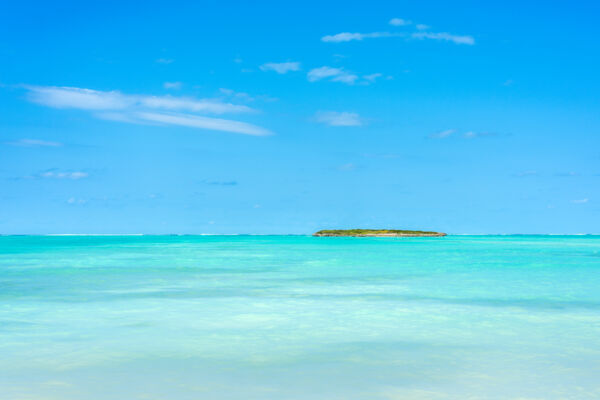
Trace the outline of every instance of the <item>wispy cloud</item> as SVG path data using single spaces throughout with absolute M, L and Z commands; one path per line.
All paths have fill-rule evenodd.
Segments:
M 201 182 L 208 185 L 217 186 L 237 186 L 238 184 L 238 182 L 233 180 L 228 181 L 210 180 L 204 180 Z
M 220 92 L 222 96 L 232 99 L 236 101 L 252 102 L 256 100 L 267 102 L 277 101 L 279 99 L 266 95 L 251 95 L 247 93 L 243 92 L 239 92 L 232 89 L 224 88 L 219 88 L 219 92 Z
M 170 64 L 174 62 L 174 60 L 172 59 L 162 58 L 160 58 L 156 60 L 157 63 L 164 64 Z
M 343 32 L 333 35 L 327 35 L 322 37 L 321 40 L 324 42 L 331 42 L 333 43 L 355 41 L 353 40 L 361 41 L 365 39 L 372 38 L 392 37 L 405 36 L 405 34 L 401 33 L 382 32 L 362 33 L 357 33 Z
M 237 92 L 231 89 L 225 88 L 220 88 L 219 91 L 222 95 L 238 100 L 247 101 L 254 101 L 254 98 L 247 93 L 243 92 Z
M 131 106 L 135 105 L 135 100 L 116 91 L 105 92 L 79 88 L 69 87 L 53 87 L 31 86 L 24 86 L 28 91 L 27 96 L 28 100 L 40 104 L 56 108 L 72 108 L 88 110 L 124 109 Z
M 100 91 L 82 88 L 70 87 L 58 87 L 26 86 L 29 101 L 56 108 L 68 108 L 88 110 L 121 110 L 137 108 L 163 109 L 173 111 L 181 111 L 204 112 L 218 114 L 229 113 L 252 112 L 250 108 L 244 105 L 237 105 L 220 101 L 216 99 L 196 99 L 188 97 L 133 95 L 124 94 L 118 91 Z
M 455 35 L 443 32 L 439 33 L 429 32 L 414 32 L 411 36 L 416 39 L 430 39 L 444 41 L 449 41 L 458 44 L 474 45 L 475 41 L 472 36 L 462 35 Z
M 465 133 L 464 132 L 463 137 L 468 139 L 481 138 L 497 136 L 498 134 L 494 132 L 479 132 L 469 131 Z
M 359 115 L 360 114 L 349 112 L 336 112 L 330 111 L 326 112 L 322 111 L 316 114 L 316 119 L 318 122 L 326 124 L 332 126 L 359 126 L 363 125 L 363 122 Z
M 587 198 L 582 198 L 584 199 L 580 199 L 572 200 L 572 203 L 577 204 L 584 204 L 589 202 L 589 199 Z
M 379 73 L 372 73 L 374 74 L 364 75 L 363 78 L 368 82 L 373 83 L 379 78 L 383 76 L 383 74 Z
M 270 63 L 266 63 L 260 66 L 261 71 L 273 71 L 279 74 L 285 74 L 291 71 L 300 71 L 300 62 L 292 62 L 274 63 Z
M 389 22 L 390 25 L 395 26 L 404 26 L 412 24 L 412 22 L 411 21 L 399 18 L 392 18 Z
M 347 71 L 342 68 L 338 68 L 326 66 L 322 66 L 324 67 L 315 68 L 309 71 L 307 75 L 308 81 L 313 82 L 325 79 L 336 82 L 340 82 L 348 84 L 354 84 L 359 77 L 356 75 Z
M 165 82 L 162 86 L 166 89 L 172 89 L 177 90 L 181 89 L 182 85 L 182 82 Z
M 468 131 L 459 136 L 465 139 L 469 139 L 484 138 L 491 137 L 500 136 L 497 132 L 482 132 Z M 427 135 L 429 138 L 438 139 L 444 139 L 448 138 L 452 136 L 454 137 L 457 132 L 455 129 L 449 129 Z
M 270 133 L 268 130 L 248 123 L 232 120 L 213 118 L 191 114 L 183 114 L 182 112 L 217 114 L 254 112 L 249 106 L 229 103 L 218 99 L 199 99 L 188 97 L 137 95 L 124 94 L 118 91 L 100 91 L 82 88 L 66 87 L 54 87 L 26 86 L 28 99 L 33 102 L 50 107 L 65 109 L 77 109 L 89 111 L 93 111 L 95 116 L 99 118 L 122 122 L 143 124 L 151 123 L 163 125 L 176 125 L 204 129 L 208 129 L 253 135 L 265 135 Z
M 412 33 L 408 32 L 397 32 L 383 31 L 366 33 L 354 32 L 343 32 L 331 35 L 327 35 L 320 38 L 324 42 L 337 43 L 355 41 L 362 41 L 365 39 L 379 38 L 400 37 L 419 39 L 427 39 L 452 42 L 456 44 L 460 44 L 475 45 L 475 40 L 472 36 L 451 34 L 446 32 L 425 32 L 431 28 L 424 24 L 416 24 L 415 27 L 417 31 Z M 399 18 L 394 18 L 389 21 L 390 25 L 398 27 L 412 25 L 412 21 Z
M 86 172 L 78 171 L 62 171 L 54 169 L 50 169 L 37 174 L 24 177 L 24 179 L 56 179 L 77 180 L 86 178 L 90 175 Z
M 454 134 L 457 131 L 454 129 L 449 129 L 434 133 L 433 133 L 429 135 L 429 138 L 440 139 L 442 139 L 447 138 Z
M 567 178 L 572 177 L 576 177 L 580 175 L 579 173 L 572 171 L 568 171 L 570 172 L 559 172 L 554 174 L 554 176 L 559 177 Z
M 262 136 L 271 135 L 270 131 L 255 125 L 243 122 L 231 120 L 215 118 L 186 114 L 171 114 L 147 112 L 137 112 L 131 116 L 138 119 L 142 122 L 152 122 L 164 125 L 175 125 L 188 127 L 229 132 L 243 134 L 258 136 Z
M 74 197 L 70 197 L 66 202 L 71 205 L 79 205 L 86 204 L 87 202 L 87 200 L 79 198 L 80 199 L 78 199 Z
M 14 146 L 25 147 L 59 147 L 64 145 L 58 142 L 47 141 L 34 139 L 21 139 L 16 141 L 10 142 L 5 142 L 5 144 Z
M 356 169 L 357 167 L 355 164 L 351 163 L 347 163 L 339 166 L 336 168 L 340 171 L 352 171 Z

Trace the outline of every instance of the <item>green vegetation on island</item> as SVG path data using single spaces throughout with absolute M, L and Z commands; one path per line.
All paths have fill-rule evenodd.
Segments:
M 446 233 L 435 232 L 431 231 L 404 230 L 382 229 L 347 229 L 345 230 L 321 230 L 313 234 L 313 236 L 320 236 L 333 237 L 338 236 L 361 237 L 439 237 L 446 236 Z

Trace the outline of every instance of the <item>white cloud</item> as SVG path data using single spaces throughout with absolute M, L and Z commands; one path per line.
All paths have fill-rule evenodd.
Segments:
M 84 199 L 77 199 L 73 197 L 70 197 L 67 201 L 67 203 L 72 205 L 75 204 L 85 204 L 87 201 Z
M 16 146 L 25 147 L 59 147 L 64 144 L 58 142 L 46 141 L 34 139 L 22 139 L 12 142 L 6 142 L 5 144 Z
M 196 99 L 183 97 L 161 96 L 143 96 L 139 98 L 139 106 L 155 109 L 163 109 L 175 111 L 184 110 L 194 112 L 203 112 L 217 114 L 232 113 L 249 112 L 254 111 L 247 106 L 221 102 L 222 101 L 211 99 Z
M 353 74 L 346 73 L 342 73 L 342 74 L 336 76 L 332 78 L 331 77 L 331 81 L 338 82 L 340 82 L 353 85 L 358 78 L 358 76 Z
M 466 35 L 456 35 L 444 32 L 422 32 L 431 28 L 424 24 L 418 24 L 414 26 L 418 32 L 409 33 L 384 31 L 367 33 L 353 32 L 342 32 L 337 34 L 324 36 L 320 39 L 324 42 L 330 42 L 334 43 L 354 41 L 361 41 L 368 38 L 399 37 L 411 37 L 415 39 L 427 39 L 448 41 L 459 44 L 475 45 L 475 40 L 472 36 Z M 412 25 L 411 21 L 398 18 L 393 18 L 388 23 L 393 26 L 401 26 Z
M 128 113 L 120 112 L 102 112 L 92 114 L 97 118 L 105 120 L 118 122 L 139 124 L 154 125 L 151 123 L 145 122 L 135 118 L 132 113 L 126 112 Z
M 343 73 L 343 69 L 332 67 L 325 66 L 313 69 L 309 71 L 307 76 L 309 81 L 313 82 L 319 80 L 326 78 L 337 76 Z
M 266 63 L 260 66 L 261 71 L 274 71 L 279 74 L 285 74 L 290 71 L 296 71 L 300 70 L 300 62 L 284 62 L 282 63 Z
M 247 93 L 243 92 L 237 92 L 231 89 L 225 88 L 220 88 L 219 91 L 225 96 L 233 98 L 238 100 L 249 101 L 254 101 L 255 99 Z
M 374 73 L 372 74 L 363 76 L 363 80 L 364 79 L 368 82 L 372 83 L 376 81 L 376 79 L 382 77 L 382 74 L 380 73 Z
M 470 139 L 488 137 L 497 136 L 497 134 L 493 132 L 479 132 L 469 131 L 463 134 L 464 139 L 465 138 Z
M 575 177 L 579 176 L 579 173 L 572 171 L 568 172 L 559 172 L 554 174 L 554 176 L 561 177 Z
M 345 33 L 341 33 L 333 35 L 326 35 L 320 39 L 324 42 L 343 42 L 355 40 L 361 40 L 364 38 L 364 34 L 359 33 L 355 33 L 343 32 Z
M 348 84 L 354 84 L 358 77 L 358 76 L 347 71 L 342 68 L 338 68 L 326 66 L 313 69 L 308 72 L 307 77 L 308 81 L 313 82 L 324 79 L 328 79 L 332 81 L 338 82 L 342 82 Z
M 55 87 L 25 86 L 28 91 L 28 99 L 33 102 L 44 105 L 57 108 L 73 108 L 89 110 L 123 109 L 133 105 L 135 101 L 117 91 L 98 91 L 87 89 L 68 87 Z
M 461 137 L 465 139 L 470 139 L 490 137 L 499 136 L 499 134 L 492 132 L 479 132 L 469 131 L 462 134 Z M 434 133 L 429 135 L 429 138 L 440 139 L 447 138 L 454 135 L 457 131 L 454 129 L 450 129 Z
M 182 82 L 165 82 L 162 86 L 166 89 L 174 89 L 176 90 L 181 89 L 182 85 Z
M 328 112 L 318 112 L 316 115 L 316 119 L 318 122 L 326 124 L 332 126 L 360 126 L 364 124 L 360 117 L 358 113 L 344 112 L 336 112 L 330 111 Z
M 174 60 L 172 59 L 160 58 L 156 60 L 157 63 L 166 64 L 170 64 L 174 62 Z
M 364 39 L 371 38 L 392 37 L 401 36 L 405 36 L 404 34 L 400 33 L 381 32 L 365 33 L 357 33 L 343 32 L 333 35 L 326 35 L 320 39 L 324 42 L 333 42 L 331 43 L 346 42 L 356 40 L 360 41 Z
M 76 171 L 73 172 L 69 171 L 64 171 L 49 170 L 27 178 L 40 179 L 66 179 L 77 180 L 86 178 L 90 175 L 86 172 Z
M 330 35 L 322 37 L 321 40 L 325 42 L 331 42 L 335 43 L 342 42 L 346 42 L 355 40 L 360 41 L 367 38 L 398 37 L 406 37 L 406 34 L 402 33 L 381 32 L 365 33 L 354 33 L 344 32 L 334 35 Z M 458 44 L 474 45 L 475 41 L 472 36 L 464 35 L 455 35 L 443 32 L 439 33 L 431 32 L 416 32 L 409 35 L 413 38 L 418 39 L 428 39 L 448 41 Z
M 589 202 L 589 199 L 587 198 L 582 199 L 572 200 L 572 203 L 577 204 L 584 204 Z
M 410 35 L 414 38 L 419 39 L 429 39 L 446 41 L 450 41 L 456 44 L 461 44 L 474 45 L 475 41 L 473 37 L 464 35 L 464 36 L 450 34 L 444 32 L 440 33 L 426 32 L 417 32 Z
M 164 109 L 171 110 L 182 110 L 196 112 L 205 112 L 218 114 L 238 112 L 249 112 L 253 110 L 244 105 L 237 105 L 214 99 L 196 99 L 188 97 L 136 95 L 129 95 L 116 91 L 100 91 L 82 88 L 70 87 L 56 87 L 26 86 L 29 101 L 56 108 L 70 108 L 88 110 L 121 110 L 139 108 Z
M 398 18 L 394 18 L 389 21 L 390 26 L 391 25 L 396 26 L 404 26 L 412 24 L 412 22 L 404 19 Z
M 450 136 L 456 132 L 457 131 L 453 129 L 450 129 L 442 131 L 429 135 L 430 138 L 434 138 L 441 139 L 446 138 Z
M 147 121 L 169 125 L 176 125 L 189 127 L 237 133 L 258 136 L 263 136 L 271 134 L 271 132 L 258 126 L 243 122 L 224 119 L 215 118 L 186 114 L 170 114 L 146 112 L 139 112 L 134 115 L 143 121 Z
M 26 86 L 29 101 L 51 107 L 95 111 L 94 116 L 103 119 L 121 122 L 140 124 L 147 124 L 176 125 L 254 135 L 263 135 L 270 134 L 269 130 L 247 123 L 238 121 L 205 117 L 193 114 L 181 114 L 182 111 L 197 113 L 221 114 L 230 113 L 245 113 L 255 111 L 248 106 L 229 103 L 218 99 L 198 99 L 187 97 L 135 95 L 124 94 L 118 91 L 99 91 L 88 89 L 68 87 L 52 87 Z
M 352 163 L 348 163 L 339 166 L 336 168 L 340 171 L 352 171 L 356 169 L 356 165 Z

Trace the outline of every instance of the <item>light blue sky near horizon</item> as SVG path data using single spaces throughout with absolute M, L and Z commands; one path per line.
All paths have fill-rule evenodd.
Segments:
M 0 18 L 0 234 L 89 233 L 309 233 L 322 228 L 379 227 L 438 230 L 453 233 L 600 233 L 600 28 L 596 22 L 600 11 L 598 2 L 505 2 L 490 5 L 475 1 L 441 2 L 305 2 L 294 4 L 275 2 L 145 2 L 55 2 L 3 2 Z

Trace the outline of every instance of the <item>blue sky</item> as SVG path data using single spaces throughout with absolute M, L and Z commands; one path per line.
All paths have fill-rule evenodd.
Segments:
M 454 233 L 600 233 L 600 27 L 597 23 L 600 7 L 597 2 L 533 2 L 509 1 L 493 4 L 473 1 L 371 2 L 178 2 L 26 2 L 3 3 L 0 24 L 0 233 L 309 233 L 321 228 L 378 227 L 439 230 Z

